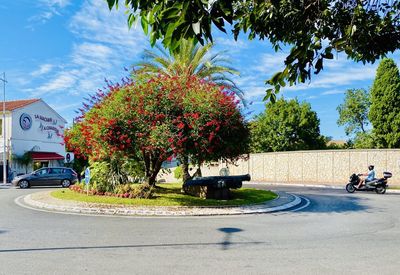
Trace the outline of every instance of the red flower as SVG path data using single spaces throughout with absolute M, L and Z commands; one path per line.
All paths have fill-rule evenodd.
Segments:
M 185 126 L 186 125 L 182 122 L 181 122 L 176 126 L 180 129 L 183 129 Z

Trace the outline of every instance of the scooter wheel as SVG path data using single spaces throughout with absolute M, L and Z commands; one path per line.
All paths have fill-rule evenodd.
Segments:
M 350 193 L 354 193 L 356 189 L 355 188 L 351 183 L 348 183 L 346 186 L 346 191 Z
M 375 189 L 375 190 L 377 194 L 385 194 L 386 190 L 386 188 L 381 186 L 380 186 Z

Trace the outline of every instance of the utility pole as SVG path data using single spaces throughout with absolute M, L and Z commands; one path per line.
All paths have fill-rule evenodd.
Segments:
M 3 145 L 3 184 L 6 184 L 7 182 L 7 173 L 6 168 L 7 164 L 6 155 L 6 131 L 5 112 L 5 96 L 6 84 L 7 82 L 5 72 L 3 72 L 3 78 L 0 78 L 0 81 L 3 81 L 3 106 L 2 125 Z

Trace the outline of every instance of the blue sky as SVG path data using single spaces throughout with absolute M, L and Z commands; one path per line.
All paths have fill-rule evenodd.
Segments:
M 139 25 L 135 28 L 128 30 L 123 10 L 110 12 L 105 1 L 97 0 L 40 0 L 36 1 L 26 0 L 2 1 L 0 5 L 0 72 L 6 72 L 8 83 L 6 88 L 7 100 L 34 98 L 42 98 L 71 123 L 76 109 L 80 107 L 84 97 L 102 87 L 106 78 L 113 81 L 118 81 L 126 75 L 125 68 L 140 60 L 140 56 L 144 48 L 149 48 L 149 44 Z M 369 88 L 372 84 L 378 63 L 363 65 L 348 60 L 340 54 L 334 60 L 325 62 L 324 70 L 309 83 L 285 88 L 282 94 L 287 98 L 296 98 L 310 103 L 319 116 L 321 123 L 321 133 L 339 139 L 346 139 L 343 128 L 336 125 L 337 115 L 336 107 L 343 101 L 343 93 L 350 88 Z M 264 81 L 282 67 L 285 53 L 275 53 L 267 41 L 247 41 L 243 34 L 237 42 L 232 40 L 231 36 L 216 32 L 216 51 L 225 50 L 232 61 L 232 66 L 239 70 L 242 75 L 235 80 L 245 92 L 247 100 L 253 102 L 248 111 L 253 115 L 263 111 L 264 107 L 262 100 L 265 90 Z M 400 66 L 400 52 L 390 55 Z

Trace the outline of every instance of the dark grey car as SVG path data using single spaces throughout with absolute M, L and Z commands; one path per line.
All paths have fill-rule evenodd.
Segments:
M 50 185 L 60 185 L 65 188 L 67 188 L 72 184 L 77 183 L 77 173 L 73 169 L 66 167 L 45 167 L 28 174 L 15 177 L 12 182 L 14 186 L 18 186 L 23 189 L 31 186 Z

